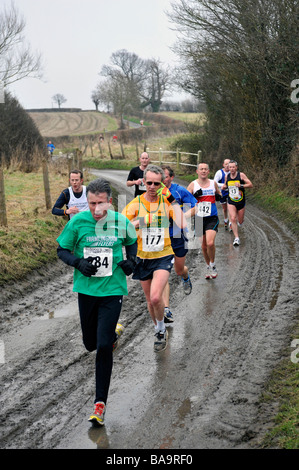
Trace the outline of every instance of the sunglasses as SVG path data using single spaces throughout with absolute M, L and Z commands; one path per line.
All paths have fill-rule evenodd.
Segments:
M 156 182 L 146 181 L 145 184 L 149 186 L 153 186 L 152 185 L 156 186 L 160 186 L 161 184 L 161 182 Z

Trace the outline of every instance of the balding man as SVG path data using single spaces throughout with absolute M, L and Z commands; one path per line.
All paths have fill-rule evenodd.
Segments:
M 127 186 L 130 187 L 135 186 L 135 192 L 134 197 L 137 197 L 139 195 L 143 194 L 146 190 L 146 189 L 143 178 L 145 169 L 147 168 L 150 161 L 149 156 L 146 152 L 143 152 L 140 157 L 139 159 L 140 161 L 140 165 L 131 169 L 128 176 L 127 181 Z

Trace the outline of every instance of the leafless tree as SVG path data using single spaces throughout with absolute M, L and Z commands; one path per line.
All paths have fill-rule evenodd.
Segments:
M 173 49 L 178 53 L 182 61 L 181 71 L 177 74 L 177 79 L 183 89 L 206 103 L 208 123 L 208 140 L 210 144 L 210 152 L 217 151 L 222 147 L 227 154 L 244 156 L 244 160 L 260 166 L 263 161 L 267 167 L 274 158 L 279 166 L 287 163 L 296 142 L 297 129 L 296 110 L 290 99 L 290 85 L 293 79 L 297 78 L 298 48 L 298 0 L 249 0 L 245 2 L 238 0 L 177 0 L 172 6 L 172 11 L 168 16 L 179 27 L 180 37 Z
M 110 88 L 114 90 L 112 98 L 114 108 L 119 109 L 126 110 L 130 109 L 135 110 L 141 109 L 147 106 L 151 106 L 153 112 L 158 111 L 161 104 L 165 91 L 170 87 L 170 77 L 167 71 L 164 70 L 160 61 L 155 59 L 147 60 L 143 60 L 135 54 L 122 49 L 112 54 L 111 59 L 111 64 L 103 66 L 100 74 L 106 78 L 110 84 Z M 114 101 L 117 98 L 118 104 Z M 122 105 L 118 106 L 121 101 Z M 126 98 L 123 97 L 126 93 Z
M 41 54 L 32 52 L 30 45 L 26 44 L 23 34 L 25 26 L 25 20 L 20 15 L 12 2 L 10 9 L 4 8 L 2 12 L 0 12 L 0 79 L 5 86 L 29 76 L 37 78 L 41 78 L 42 74 Z
M 55 94 L 52 98 L 53 101 L 57 103 L 59 108 L 61 108 L 61 105 L 67 101 L 67 100 L 64 96 L 64 95 L 57 93 L 59 94 Z
M 96 110 L 97 111 L 98 111 L 99 103 L 100 105 L 100 100 L 99 96 L 97 92 L 97 90 L 93 90 L 91 94 L 91 99 L 94 104 L 95 104 Z

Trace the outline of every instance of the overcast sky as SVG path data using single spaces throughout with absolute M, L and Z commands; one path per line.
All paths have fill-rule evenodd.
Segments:
M 112 53 L 121 49 L 133 52 L 143 59 L 155 58 L 171 66 L 179 59 L 169 48 L 176 42 L 176 32 L 170 29 L 175 26 L 170 23 L 165 11 L 171 11 L 171 0 L 13 0 L 17 9 L 24 17 L 26 23 L 25 36 L 34 51 L 38 51 L 42 54 L 44 69 L 44 81 L 26 78 L 8 87 L 25 108 L 58 107 L 52 100 L 52 96 L 58 93 L 63 94 L 68 101 L 63 106 L 87 109 L 95 109 L 90 97 L 100 78 L 99 73 L 103 64 L 108 64 Z M 1 0 L 0 9 L 11 4 L 11 0 Z

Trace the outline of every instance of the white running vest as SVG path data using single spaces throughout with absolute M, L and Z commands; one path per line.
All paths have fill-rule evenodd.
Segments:
M 89 208 L 86 193 L 86 186 L 82 186 L 83 189 L 82 194 L 80 198 L 75 197 L 73 192 L 72 187 L 69 187 L 70 199 L 68 204 L 68 208 L 75 206 L 78 208 L 79 212 L 89 210 Z M 71 218 L 76 214 L 69 214 L 69 217 Z

